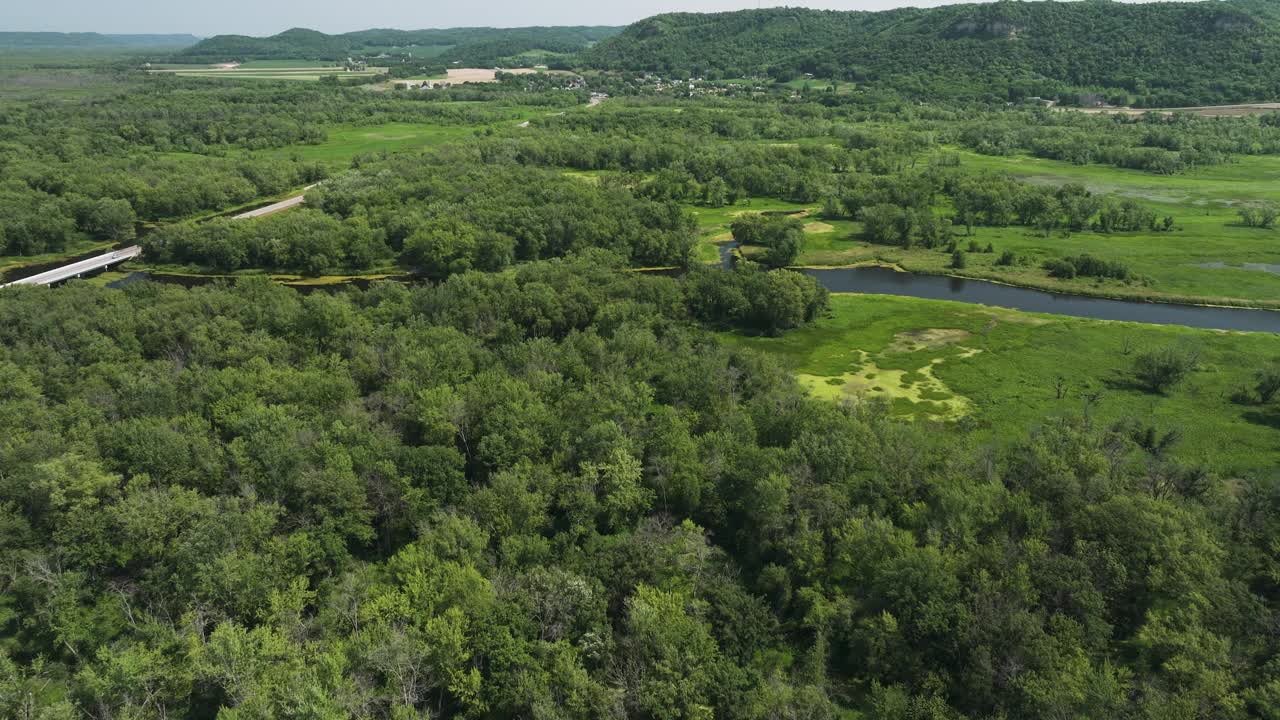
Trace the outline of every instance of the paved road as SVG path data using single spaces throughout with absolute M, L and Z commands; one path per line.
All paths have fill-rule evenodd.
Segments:
M 269 215 L 301 205 L 305 199 L 305 193 L 261 208 L 234 216 L 233 219 L 248 219 L 261 217 Z M 312 189 L 316 185 L 312 185 L 304 188 L 304 191 Z
M 139 246 L 133 246 L 76 262 L 32 276 L 1 285 L 0 288 L 16 285 L 48 285 L 60 282 L 115 265 L 141 255 L 143 249 Z M 249 219 L 268 215 L 301 205 L 305 201 L 305 192 L 317 186 L 313 184 L 304 188 L 304 193 L 262 208 L 237 215 L 232 219 Z
M 11 285 L 48 285 L 76 277 L 87 273 L 106 268 L 136 257 L 142 253 L 142 248 L 138 246 L 132 246 L 120 250 L 116 250 L 22 279 L 0 286 L 0 288 L 7 287 Z

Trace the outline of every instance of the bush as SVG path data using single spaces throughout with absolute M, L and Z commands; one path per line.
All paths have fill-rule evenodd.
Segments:
M 965 252 L 958 250 L 952 254 L 952 260 L 949 267 L 956 269 L 964 269 L 967 264 L 967 258 Z
M 1018 259 L 1017 255 L 1012 251 L 1006 249 L 996 261 L 994 265 L 1001 266 L 1011 266 L 1016 264 Z
M 1269 229 L 1273 228 L 1280 217 L 1280 208 L 1274 205 L 1264 205 L 1241 208 L 1238 212 L 1243 224 L 1249 227 Z
M 1065 279 L 1071 279 L 1075 277 L 1077 272 L 1075 265 L 1068 260 L 1062 259 L 1053 259 L 1045 262 L 1043 266 L 1048 273 L 1050 277 Z
M 1198 359 L 1195 353 L 1175 347 L 1167 347 L 1162 349 L 1142 353 L 1135 358 L 1134 371 L 1135 377 L 1140 384 L 1152 392 L 1164 393 L 1185 379 L 1196 367 Z
M 1130 270 L 1122 263 L 1107 261 L 1085 254 L 1080 256 L 1046 261 L 1043 266 L 1051 277 L 1070 279 L 1077 276 L 1102 278 L 1122 280 L 1128 280 L 1131 276 Z
M 1121 263 L 1102 260 L 1086 254 L 1070 259 L 1076 269 L 1076 273 L 1081 276 L 1127 280 L 1130 276 L 1129 268 Z
M 1280 391 L 1280 361 L 1274 362 L 1256 372 L 1256 392 L 1260 402 L 1264 404 L 1272 401 Z

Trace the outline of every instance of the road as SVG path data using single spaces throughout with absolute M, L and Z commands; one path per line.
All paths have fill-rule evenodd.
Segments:
M 304 193 L 273 204 L 234 216 L 233 219 L 248 219 L 261 217 L 269 215 L 301 205 L 305 200 L 305 192 L 317 186 L 313 184 L 304 188 Z
M 0 286 L 0 288 L 16 285 L 48 285 L 60 282 L 115 265 L 138 256 L 142 253 L 142 248 L 138 246 L 132 246 L 120 250 L 116 250 L 25 278 Z
M 113 266 L 141 255 L 143 249 L 139 246 L 132 246 L 79 261 L 29 277 L 1 285 L 0 288 L 16 285 L 50 285 Z M 313 184 L 304 188 L 304 193 L 273 204 L 268 206 L 237 215 L 232 219 L 248 219 L 266 216 L 301 205 L 305 199 L 305 192 L 317 186 Z

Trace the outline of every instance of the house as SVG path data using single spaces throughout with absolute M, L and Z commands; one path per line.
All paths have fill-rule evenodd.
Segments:
M 1106 106 L 1106 98 L 1100 93 L 1081 93 L 1078 98 L 1078 102 L 1081 107 L 1102 107 Z

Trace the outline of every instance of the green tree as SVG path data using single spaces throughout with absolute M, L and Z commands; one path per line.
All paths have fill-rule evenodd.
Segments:
M 1135 358 L 1133 371 L 1136 379 L 1144 387 L 1153 392 L 1165 393 L 1185 379 L 1198 365 L 1197 354 L 1189 350 L 1173 346 L 1141 353 Z
M 1280 363 L 1272 362 L 1256 372 L 1256 391 L 1260 402 L 1265 404 L 1271 402 L 1280 391 Z
M 705 610 L 704 606 L 680 592 L 666 592 L 641 584 L 627 601 L 625 633 L 621 641 L 626 649 L 625 663 L 619 670 L 627 687 L 627 699 L 642 716 L 665 720 L 709 720 L 714 717 L 712 693 L 716 683 L 717 669 L 721 662 L 716 644 L 707 625 L 698 616 Z

